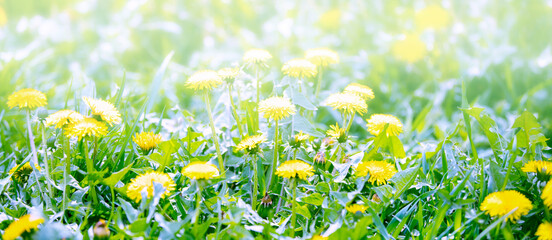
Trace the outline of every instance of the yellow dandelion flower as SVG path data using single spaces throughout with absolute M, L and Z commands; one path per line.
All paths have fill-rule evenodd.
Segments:
M 541 194 L 541 198 L 543 199 L 545 205 L 552 209 L 552 181 L 548 181 L 548 182 L 545 186 Z
M 416 13 L 415 18 L 417 26 L 423 29 L 429 28 L 430 29 L 441 29 L 445 27 L 449 24 L 450 20 L 449 14 L 446 10 L 441 7 L 437 5 L 433 5 L 425 8 Z
M 301 144 L 306 141 L 309 137 L 309 135 L 304 133 L 301 131 L 300 131 L 291 138 L 289 142 L 290 146 L 294 148 L 298 148 L 301 147 Z
M 419 37 L 412 35 L 407 35 L 404 39 L 397 41 L 394 45 L 392 49 L 393 54 L 397 59 L 411 63 L 413 63 L 423 58 L 426 53 L 426 47 L 425 43 L 420 40 Z
M 552 162 L 548 161 L 536 160 L 532 160 L 528 162 L 522 167 L 522 171 L 525 172 L 543 173 L 548 175 L 552 175 Z
M 296 78 L 315 77 L 318 71 L 316 65 L 309 61 L 305 59 L 294 59 L 285 63 L 283 67 L 282 66 L 282 71 L 285 75 Z
M 387 136 L 397 136 L 403 132 L 403 126 L 399 119 L 391 115 L 385 114 L 372 114 L 367 121 L 367 126 L 368 130 L 372 135 L 376 136 L 380 134 L 388 123 L 389 125 L 386 131 Z
M 383 161 L 367 161 L 359 164 L 356 168 L 355 172 L 356 176 L 360 177 L 364 177 L 368 175 L 371 177 L 367 180 L 373 184 L 375 183 L 378 185 L 386 184 L 388 180 L 389 180 L 398 172 L 393 164 Z
M 106 122 L 111 126 L 114 124 L 118 124 L 122 122 L 121 115 L 112 103 L 100 99 L 96 99 L 90 98 L 86 96 L 82 98 L 83 100 L 91 110 L 93 115 L 97 115 L 101 117 L 102 120 Z
M 27 162 L 20 167 L 19 166 L 21 165 L 17 165 L 11 169 L 10 168 L 9 174 L 12 175 L 12 179 L 21 183 L 26 182 L 30 174 L 32 173 L 33 169 L 29 162 Z M 39 165 L 35 163 L 35 168 L 40 171 L 41 169 Z
M 368 208 L 368 206 L 356 204 L 353 204 L 346 206 L 346 210 L 351 213 L 356 214 L 357 212 L 364 213 Z
M 295 114 L 296 110 L 295 106 L 291 102 L 289 98 L 283 97 L 271 97 L 264 100 L 259 103 L 259 112 L 262 113 L 264 118 L 278 120 L 285 118 L 291 115 Z
M 361 84 L 355 83 L 351 83 L 344 89 L 344 93 L 348 93 L 360 96 L 362 98 L 365 100 L 370 100 L 374 98 L 375 97 L 373 91 L 370 87 Z
M 144 151 L 148 151 L 156 147 L 161 141 L 162 143 L 162 138 L 161 134 L 156 134 L 152 132 L 140 132 L 142 133 L 138 133 L 133 136 L 133 141 Z
M 275 174 L 281 177 L 286 178 L 297 178 L 305 180 L 308 176 L 309 177 L 314 175 L 314 170 L 312 166 L 300 160 L 290 160 L 283 163 L 276 169 L 276 173 Z
M 29 232 L 32 230 L 37 228 L 40 224 L 44 222 L 44 218 L 36 216 L 29 214 L 23 216 L 17 220 L 13 222 L 5 229 L 3 237 L 4 240 L 13 240 L 17 238 L 22 234 L 25 232 Z
M 8 100 L 7 104 L 10 109 L 16 107 L 20 109 L 26 109 L 31 110 L 47 105 L 47 98 L 45 94 L 37 90 L 28 88 L 27 89 L 23 89 L 15 92 L 8 96 Z
M 526 214 L 533 208 L 531 201 L 526 197 L 522 194 L 517 191 L 513 190 L 506 190 L 489 194 L 484 200 L 480 208 L 492 217 L 501 217 L 507 214 L 511 211 L 517 208 L 517 210 L 507 217 L 507 220 L 515 221 L 521 218 L 521 216 Z
M 182 174 L 187 177 L 191 179 L 197 179 L 195 180 L 203 179 L 207 180 L 219 176 L 219 171 L 216 165 L 204 162 L 191 162 L 193 163 L 189 163 L 182 171 Z
M 83 115 L 75 111 L 71 110 L 61 110 L 49 115 L 45 120 L 45 124 L 46 126 L 55 125 L 55 128 L 62 128 L 66 125 L 68 124 L 77 122 L 85 118 Z
M 348 136 L 346 132 L 346 129 L 342 128 L 341 129 L 337 123 L 335 125 L 331 125 L 329 130 L 326 131 L 326 134 L 332 138 L 336 140 L 340 143 L 344 143 L 348 138 Z
M 227 82 L 228 83 L 232 83 L 238 76 L 240 72 L 240 69 L 238 68 L 223 68 L 217 71 L 218 75 L 222 78 L 221 79 Z
M 196 72 L 189 77 L 186 83 L 187 87 L 197 91 L 211 91 L 212 89 L 217 87 L 223 83 L 223 81 L 221 77 L 217 72 L 210 70 L 204 70 Z
M 249 64 L 258 64 L 265 65 L 272 57 L 272 56 L 268 51 L 261 49 L 251 49 L 244 53 L 243 61 Z
M 85 118 L 77 122 L 69 124 L 68 126 L 64 128 L 64 132 L 67 137 L 78 137 L 80 141 L 80 139 L 87 136 L 90 137 L 99 137 L 104 136 L 108 133 L 108 128 L 106 124 L 95 119 L 91 118 Z
M 256 135 L 250 136 L 244 139 L 236 146 L 236 150 L 239 151 L 244 151 L 248 154 L 252 155 L 257 153 L 261 150 L 259 145 L 267 141 L 266 137 L 263 134 Z
M 351 114 L 355 113 L 363 114 L 367 112 L 368 107 L 365 100 L 359 96 L 354 94 L 348 93 L 336 93 L 329 96 L 324 102 L 325 105 L 330 106 L 334 109 L 338 110 L 343 113 Z
M 323 67 L 327 66 L 331 64 L 335 64 L 339 62 L 339 57 L 337 53 L 336 52 L 326 48 L 318 48 L 314 49 L 311 49 L 306 51 L 305 55 L 305 59 L 318 66 L 322 66 Z
M 318 235 L 316 235 L 312 237 L 311 240 L 327 240 L 330 238 Z
M 309 135 L 305 133 L 304 133 L 301 131 L 298 132 L 298 133 L 294 135 L 294 138 L 296 142 L 301 142 L 306 141 L 309 137 Z
M 141 192 L 145 189 L 147 192 L 147 197 L 149 198 L 153 196 L 154 186 L 153 182 L 157 183 L 162 184 L 166 191 L 160 196 L 163 198 L 171 194 L 169 193 L 174 190 L 176 185 L 172 179 L 169 175 L 165 173 L 155 172 L 149 172 L 142 174 L 131 180 L 130 184 L 128 184 L 127 191 L 127 196 L 132 199 L 136 202 L 141 202 L 142 198 Z
M 536 231 L 535 236 L 538 236 L 538 240 L 552 240 L 552 222 L 544 222 L 540 224 Z

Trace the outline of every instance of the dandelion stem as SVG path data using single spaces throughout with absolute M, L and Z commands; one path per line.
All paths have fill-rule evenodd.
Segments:
M 258 173 L 257 160 L 257 156 L 253 154 L 252 159 L 253 163 L 252 163 L 254 171 L 253 188 L 251 195 L 252 199 L 252 208 L 255 209 L 256 209 L 257 204 L 257 200 L 258 182 Z
M 69 181 L 70 169 L 71 162 L 70 161 L 70 156 L 69 139 L 65 137 L 64 133 L 62 131 L 62 142 L 63 150 L 65 154 L 65 159 L 64 180 L 64 185 L 62 202 L 63 208 L 63 213 L 67 208 L 67 192 L 69 187 L 68 186 Z M 64 213 L 62 216 L 61 222 L 63 222 Z
M 38 165 L 38 160 L 37 153 L 34 141 L 34 136 L 32 132 L 31 122 L 30 115 L 30 110 L 27 110 L 26 113 L 27 126 L 28 132 L 29 142 L 31 150 L 32 158 L 31 164 L 30 164 L 33 169 L 33 175 L 35 176 L 37 183 L 37 185 L 42 196 L 44 195 L 38 176 L 37 172 L 38 170 L 35 165 Z M 50 201 L 46 201 L 47 206 L 49 209 L 51 205 Z
M 212 133 L 212 139 L 215 145 L 216 151 L 217 152 L 218 164 L 223 178 L 225 175 L 224 161 L 223 160 L 218 139 L 215 128 L 210 103 L 210 95 L 207 93 L 205 93 L 205 100 L 207 107 L 208 114 L 210 122 L 210 125 Z
M 355 112 L 354 111 L 351 115 L 350 113 L 350 118 L 348 122 L 346 130 L 346 131 L 347 136 L 351 127 L 355 116 Z
M 47 185 L 50 199 L 51 198 L 53 198 L 53 193 L 50 182 L 51 178 L 50 175 L 50 171 L 48 154 L 45 133 L 45 126 L 43 123 L 41 128 L 42 132 L 42 145 L 44 153 L 44 164 L 45 162 Z
M 196 213 L 194 222 L 195 224 L 199 224 L 199 218 L 201 211 L 200 209 L 201 197 L 202 188 L 199 181 L 196 181 L 196 184 L 198 189 L 196 199 Z
M 314 100 L 317 101 L 321 86 L 321 83 L 323 75 L 323 69 L 320 65 L 319 69 L 317 82 L 316 87 L 315 96 Z
M 274 149 L 273 162 L 271 168 L 271 173 L 270 184 L 267 184 L 267 187 L 270 186 L 275 178 L 275 172 L 278 161 L 279 154 L 278 153 L 278 148 L 279 128 L 279 124 L 277 119 L 275 119 L 275 123 L 274 142 Z
M 259 112 L 260 94 L 260 84 L 258 64 L 257 66 L 256 64 L 255 69 L 256 88 L 256 114 L 255 118 L 256 120 L 257 126 L 255 130 L 258 130 L 260 127 L 259 116 Z
M 291 237 L 293 238 L 295 235 L 296 217 L 296 209 L 297 201 L 296 203 L 297 189 L 297 179 L 293 179 L 293 190 L 292 207 L 291 226 Z
M 232 94 L 232 84 L 230 84 L 228 85 L 228 89 L 229 99 L 231 104 L 231 108 L 236 122 L 237 127 L 239 132 L 240 138 L 243 136 L 243 132 L 239 116 L 236 109 L 233 99 Z
M 97 195 L 95 190 L 95 186 L 93 183 L 91 178 L 94 171 L 94 169 L 93 160 L 88 156 L 89 152 L 88 145 L 85 141 L 83 144 L 85 153 L 84 153 L 86 161 L 88 177 L 88 183 L 90 190 L 89 194 L 90 196 L 91 194 L 94 205 L 96 205 L 98 202 Z

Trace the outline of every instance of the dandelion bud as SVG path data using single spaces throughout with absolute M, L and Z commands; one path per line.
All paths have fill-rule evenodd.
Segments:
M 261 204 L 266 208 L 272 205 L 273 204 L 272 200 L 268 194 L 268 192 L 261 200 Z
M 322 150 L 321 152 L 318 152 L 315 156 L 314 161 L 317 163 L 325 163 L 326 159 L 325 158 L 325 154 Z
M 106 224 L 105 220 L 101 219 L 95 224 L 95 225 L 93 229 L 94 237 L 95 240 L 106 239 L 108 239 L 110 235 L 110 231 L 107 225 Z
M 381 201 L 380 197 L 376 194 L 373 194 L 372 197 L 372 201 L 377 202 L 375 203 L 380 203 Z
M 43 108 L 41 108 L 37 111 L 37 115 L 39 119 L 41 122 L 45 120 L 48 115 L 49 115 L 47 110 Z

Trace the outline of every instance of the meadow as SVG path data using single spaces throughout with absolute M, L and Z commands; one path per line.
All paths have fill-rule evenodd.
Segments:
M 529 239 L 552 240 L 552 165 L 550 148 L 552 131 L 552 49 L 552 1 L 420 1 L 301 1 L 219 0 L 201 1 L 95 0 L 69 1 L 0 0 L 0 233 L 3 239 L 446 239 Z

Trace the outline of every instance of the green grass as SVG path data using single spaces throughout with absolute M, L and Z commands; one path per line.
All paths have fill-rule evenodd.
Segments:
M 552 8 L 543 1 L 473 2 L 454 1 L 443 4 L 452 20 L 444 29 L 426 30 L 416 27 L 416 13 L 429 3 L 397 1 L 282 1 L 277 4 L 254 0 L 215 1 L 56 1 L 6 0 L 0 3 L 8 19 L 0 28 L 0 234 L 16 219 L 31 213 L 42 216 L 46 221 L 22 237 L 91 239 L 96 224 L 103 218 L 113 239 L 145 238 L 150 239 L 267 239 L 292 236 L 309 239 L 316 234 L 338 239 L 534 239 L 539 224 L 552 219 L 540 196 L 549 176 L 521 171 L 527 161 L 550 159 L 552 72 L 546 54 L 552 28 Z M 110 127 L 107 136 L 82 141 L 64 138 L 62 130 L 43 126 L 43 117 L 65 108 L 91 116 L 82 96 L 101 98 L 113 103 L 122 115 L 122 122 Z M 347 116 L 323 104 L 324 99 L 355 81 L 373 88 L 375 98 L 368 101 L 368 113 L 354 115 L 346 142 L 322 145 L 331 124 L 347 128 Z M 280 69 L 290 59 L 302 58 L 306 50 L 325 46 L 339 53 L 340 61 L 324 70 L 319 94 L 316 98 L 317 77 L 299 80 L 285 76 Z M 241 67 L 242 73 L 230 90 L 225 83 L 208 94 L 216 133 L 213 137 L 204 95 L 185 86 L 192 73 L 205 69 L 217 70 L 226 67 Z M 507 215 L 493 218 L 479 208 L 489 193 L 514 189 L 530 199 L 534 207 L 517 221 L 506 221 Z M 153 196 L 137 203 L 127 196 L 126 188 L 134 177 L 149 171 L 166 172 L 175 183 L 175 191 L 161 199 L 162 188 L 155 188 Z M 35 143 L 29 142 L 25 110 L 7 108 L 8 95 L 23 88 L 33 88 L 46 93 L 49 105 L 31 112 L 31 128 Z M 257 111 L 257 77 L 260 81 L 260 100 L 273 96 L 289 96 L 297 109 L 296 115 L 280 120 L 276 131 L 274 121 L 263 118 Z M 372 160 L 393 162 L 398 172 L 384 185 L 372 184 L 367 177 L 356 177 L 354 168 L 361 162 Z M 410 63 L 399 60 L 391 50 L 403 34 L 417 34 L 428 48 L 421 60 Z M 272 168 L 294 157 L 314 166 L 314 176 L 297 182 L 296 193 L 293 181 L 272 176 Z M 395 115 L 405 127 L 399 137 L 375 136 L 366 131 L 366 119 L 377 113 Z M 198 182 L 182 175 L 182 169 L 192 161 L 207 161 L 219 166 L 219 155 L 224 163 L 224 177 Z M 264 134 L 268 140 L 254 158 L 234 149 L 246 135 Z M 258 71 L 242 61 L 243 53 L 252 48 L 267 49 L 274 57 Z M 131 138 L 144 130 L 162 134 L 164 141 L 149 153 L 141 150 Z M 36 147 L 40 171 L 33 171 L 24 182 L 15 181 L 9 171 L 20 164 L 34 161 L 31 144 Z M 369 207 L 365 213 L 351 214 L 344 209 L 349 203 L 361 203 Z M 311 137 L 297 149 L 289 143 L 300 130 Z M 200 215 L 196 217 L 198 189 L 201 184 Z M 325 156 L 326 163 L 315 163 L 316 154 Z M 70 165 L 67 185 L 64 181 L 67 159 Z M 294 199 L 296 223 L 291 223 Z M 256 194 L 257 204 L 252 206 L 252 194 Z

